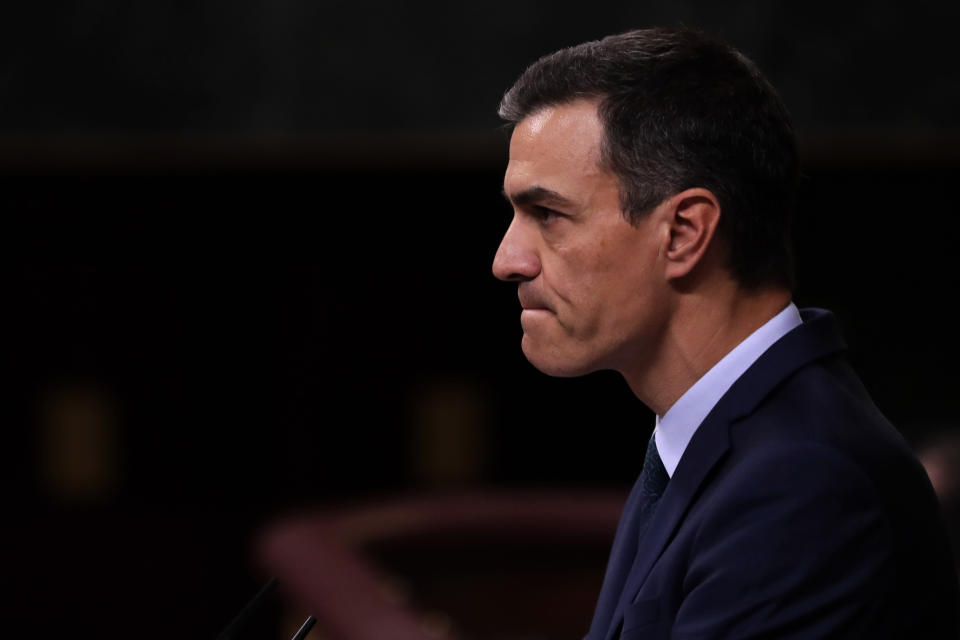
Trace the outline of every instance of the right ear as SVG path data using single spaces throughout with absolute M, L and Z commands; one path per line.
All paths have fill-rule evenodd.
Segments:
M 720 203 L 711 191 L 701 188 L 691 188 L 674 195 L 663 204 L 666 208 L 665 216 L 669 231 L 669 237 L 663 254 L 667 261 L 665 273 L 668 279 L 673 280 L 683 278 L 693 271 L 701 261 L 714 240 L 721 216 Z

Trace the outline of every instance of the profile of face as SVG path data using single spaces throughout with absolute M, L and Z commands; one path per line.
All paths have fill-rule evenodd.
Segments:
M 580 100 L 571 103 L 543 108 L 517 124 L 511 137 L 509 162 L 504 179 L 504 192 L 513 207 L 513 218 L 496 253 L 492 271 L 498 279 L 518 283 L 524 354 L 533 365 L 548 375 L 575 376 L 602 369 L 624 370 L 649 355 L 653 344 L 663 336 L 668 302 L 666 281 L 661 253 L 669 242 L 670 229 L 656 209 L 634 226 L 627 221 L 621 209 L 617 177 L 600 166 L 603 130 L 594 101 Z

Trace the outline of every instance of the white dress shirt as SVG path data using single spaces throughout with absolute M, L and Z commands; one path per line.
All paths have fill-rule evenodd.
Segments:
M 661 416 L 656 417 L 655 436 L 658 453 L 669 476 L 672 476 L 690 440 L 708 414 L 737 379 L 770 347 L 782 337 L 802 323 L 798 308 L 792 303 L 741 342 L 695 383 Z

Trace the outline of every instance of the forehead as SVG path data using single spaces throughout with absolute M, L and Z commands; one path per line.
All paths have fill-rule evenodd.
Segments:
M 511 137 L 510 158 L 504 181 L 504 188 L 508 195 L 531 187 L 535 185 L 563 193 L 605 174 L 600 165 L 600 151 L 603 134 L 603 127 L 597 115 L 596 101 L 580 100 L 572 103 L 545 107 L 532 114 L 517 124 Z

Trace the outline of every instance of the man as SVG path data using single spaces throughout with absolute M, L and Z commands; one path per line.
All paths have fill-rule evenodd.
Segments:
M 575 376 L 601 369 L 619 370 L 636 396 L 655 411 L 658 420 L 639 477 L 621 519 L 588 638 L 956 638 L 956 583 L 930 483 L 898 433 L 878 411 L 841 355 L 844 347 L 831 313 L 798 309 L 791 303 L 792 269 L 790 230 L 798 167 L 792 126 L 779 97 L 750 61 L 727 46 L 692 30 L 652 29 L 627 33 L 556 52 L 531 65 L 504 97 L 499 114 L 514 126 L 503 189 L 515 212 L 492 266 L 497 278 L 518 283 L 524 354 L 537 368 L 550 375 Z

